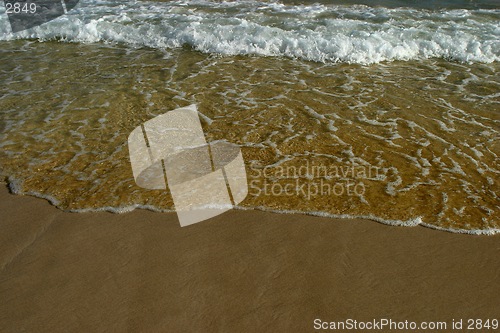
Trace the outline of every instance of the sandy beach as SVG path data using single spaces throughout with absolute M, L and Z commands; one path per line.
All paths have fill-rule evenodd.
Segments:
M 364 0 L 132 1 L 64 0 L 42 6 L 5 1 L 0 7 L 0 252 L 0 333 L 38 332 L 209 332 L 500 332 L 500 8 L 498 0 Z M 197 224 L 181 227 L 176 213 L 199 204 L 212 212 L 231 203 L 238 208 Z M 235 148 L 227 155 L 214 148 L 219 145 Z M 176 111 L 190 106 L 182 118 Z
M 333 321 L 387 319 L 398 321 L 447 321 L 449 332 L 452 320 L 494 318 L 499 314 L 500 236 L 477 236 L 454 234 L 421 227 L 393 227 L 362 220 L 339 220 L 298 215 L 284 215 L 252 211 L 232 211 L 197 225 L 181 228 L 175 214 L 157 213 L 139 210 L 124 214 L 98 213 L 66 213 L 37 198 L 11 195 L 4 184 L 1 190 L 1 210 L 0 331 L 5 332 L 254 332 L 313 332 L 313 320 Z

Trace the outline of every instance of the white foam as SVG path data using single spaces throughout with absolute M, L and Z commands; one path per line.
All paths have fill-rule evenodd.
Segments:
M 500 60 L 500 12 L 495 10 L 432 11 L 403 8 L 394 9 L 372 8 L 362 6 L 286 5 L 253 1 L 215 3 L 206 1 L 138 2 L 94 1 L 80 3 L 77 9 L 64 16 L 41 26 L 14 34 L 10 32 L 5 14 L 0 12 L 0 40 L 33 39 L 43 41 L 56 39 L 69 42 L 91 43 L 102 42 L 121 43 L 135 47 L 145 46 L 164 50 L 188 45 L 199 51 L 226 55 L 253 54 L 268 56 L 284 56 L 322 62 L 342 62 L 368 64 L 386 61 L 422 59 L 436 57 L 468 62 L 481 62 L 490 63 Z
M 132 205 L 124 206 L 117 207 L 107 206 L 95 208 L 73 209 L 62 209 L 66 212 L 78 213 L 101 212 L 106 212 L 115 213 L 119 214 L 126 213 L 133 211 L 137 209 L 141 209 L 148 210 L 156 212 L 174 212 L 174 210 L 162 209 L 152 205 L 147 205 L 136 204 Z M 18 195 L 27 195 L 47 200 L 50 204 L 58 208 L 61 204 L 59 200 L 53 196 L 38 192 L 34 191 L 24 191 L 22 185 L 22 181 L 8 176 L 8 187 L 11 193 Z
M 360 215 L 334 214 L 318 211 L 313 211 L 307 212 L 296 210 L 276 210 L 261 206 L 253 207 L 247 207 L 237 206 L 233 209 L 242 210 L 258 210 L 275 213 L 284 214 L 298 214 L 343 219 L 363 219 L 375 221 L 384 224 L 394 226 L 411 227 L 422 226 L 437 230 L 463 234 L 478 235 L 494 235 L 500 233 L 500 229 L 496 228 L 480 229 L 473 229 L 445 228 L 423 222 L 420 216 L 405 221 L 385 219 L 372 215 Z M 62 211 L 77 213 L 102 212 L 107 212 L 121 214 L 131 212 L 137 209 L 149 210 L 154 212 L 169 213 L 175 212 L 176 210 L 162 209 L 152 205 L 147 205 L 135 204 L 133 205 L 114 207 L 108 206 L 96 208 L 74 209 L 64 210 Z M 23 193 L 21 181 L 10 177 L 8 179 L 8 186 L 13 194 L 22 195 L 28 195 L 44 199 L 48 201 L 54 206 L 58 207 L 60 203 L 55 197 L 37 192 L 31 191 Z M 230 207 L 210 206 L 209 208 L 225 209 Z
M 275 213 L 284 214 L 298 214 L 341 219 L 364 219 L 373 221 L 392 226 L 412 227 L 421 226 L 437 230 L 454 233 L 474 235 L 494 235 L 500 233 L 500 229 L 496 228 L 480 229 L 470 229 L 472 230 L 456 228 L 445 228 L 423 222 L 420 217 L 410 219 L 406 221 L 398 220 L 391 220 L 385 219 L 372 215 L 357 215 L 337 214 L 333 214 L 317 211 L 304 212 L 295 210 L 281 210 L 269 209 L 265 207 L 254 207 L 250 208 L 237 206 L 235 209 L 246 210 L 258 210 Z

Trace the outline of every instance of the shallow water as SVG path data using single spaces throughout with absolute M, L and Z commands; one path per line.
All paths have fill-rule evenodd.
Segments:
M 250 192 L 240 207 L 349 217 L 362 216 L 388 223 L 414 225 L 420 223 L 456 231 L 493 232 L 499 228 L 499 89 L 498 64 L 464 64 L 437 59 L 373 64 L 318 63 L 291 59 L 254 56 L 222 56 L 200 53 L 187 48 L 163 51 L 114 45 L 14 41 L 2 43 L 0 70 L 0 106 L 2 135 L 0 141 L 0 170 L 10 181 L 14 192 L 47 197 L 62 209 L 77 211 L 98 210 L 126 211 L 138 207 L 165 210 L 174 209 L 169 191 L 145 190 L 135 186 L 128 155 L 127 138 L 131 131 L 145 121 L 177 107 L 197 103 L 207 140 L 226 140 L 240 145 L 246 162 Z

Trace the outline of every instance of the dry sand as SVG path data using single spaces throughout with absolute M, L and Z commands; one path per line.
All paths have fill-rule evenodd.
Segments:
M 313 332 L 313 319 L 320 318 L 326 321 L 382 319 L 425 321 L 448 321 L 449 328 L 453 319 L 500 318 L 500 236 L 475 236 L 454 234 L 417 227 L 390 227 L 370 221 L 347 220 L 243 211 L 232 211 L 202 223 L 183 228 L 179 226 L 176 215 L 137 211 L 125 214 L 97 213 L 74 214 L 62 212 L 41 199 L 10 195 L 3 184 L 0 193 L 1 220 L 0 225 L 0 332 L 307 332 Z

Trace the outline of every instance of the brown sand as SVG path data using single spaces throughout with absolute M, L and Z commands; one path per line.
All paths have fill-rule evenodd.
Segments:
M 450 328 L 452 319 L 493 318 L 500 315 L 500 236 L 479 236 L 461 235 L 422 228 L 392 227 L 361 220 L 342 220 L 294 215 L 283 215 L 260 212 L 232 211 L 197 225 L 180 228 L 175 215 L 140 211 L 124 214 L 99 213 L 75 214 L 62 212 L 41 199 L 10 195 L 4 185 L 0 192 L 2 218 L 0 224 L 0 332 L 313 332 L 313 319 L 320 318 L 327 321 L 352 319 L 365 320 L 388 318 L 395 320 L 429 321 L 434 320 L 447 321 Z

